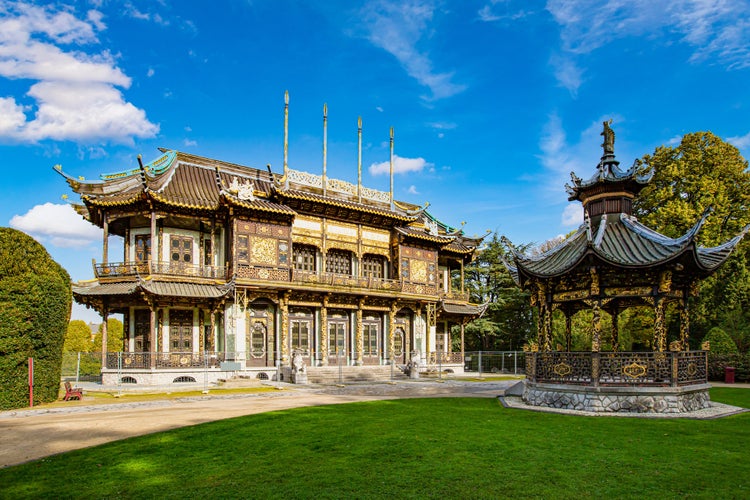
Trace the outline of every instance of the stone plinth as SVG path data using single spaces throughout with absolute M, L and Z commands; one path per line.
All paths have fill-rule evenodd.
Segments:
M 642 413 L 685 413 L 710 407 L 709 384 L 700 384 L 678 387 L 595 387 L 557 384 L 535 383 L 527 381 L 523 396 L 523 400 L 527 405 L 606 413 L 619 412 Z

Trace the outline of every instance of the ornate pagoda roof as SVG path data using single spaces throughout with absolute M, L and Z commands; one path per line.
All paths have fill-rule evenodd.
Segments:
M 586 210 L 584 223 L 558 246 L 538 255 L 530 255 L 520 252 L 505 238 L 502 239 L 512 252 L 514 263 L 505 263 L 516 283 L 523 285 L 529 278 L 546 279 L 570 274 L 579 264 L 607 266 L 624 270 L 641 270 L 674 264 L 674 270 L 707 276 L 725 261 L 750 228 L 750 225 L 731 240 L 719 246 L 708 248 L 699 246 L 695 240 L 710 211 L 706 211 L 693 227 L 679 238 L 670 238 L 655 231 L 642 224 L 629 212 L 630 204 L 616 204 L 620 211 L 610 214 L 598 212 L 596 217 L 590 217 Z M 605 121 L 604 157 L 597 167 L 598 173 L 588 181 L 574 180 L 574 187 L 567 186 L 571 200 L 583 201 L 585 209 L 591 193 L 595 193 L 598 200 L 616 200 L 623 197 L 623 185 L 629 190 L 625 197 L 632 198 L 639 188 L 634 187 L 648 182 L 649 178 L 635 166 L 625 173 L 616 168 L 614 157 L 614 134 Z
M 321 213 L 337 212 L 366 219 L 376 219 L 389 225 L 406 224 L 419 220 L 425 208 L 402 202 L 391 203 L 386 193 L 362 187 L 358 197 L 356 186 L 334 179 L 327 179 L 328 188 L 324 193 L 320 176 L 289 170 L 291 176 L 282 183 L 278 182 L 281 177 L 268 171 L 161 148 L 163 154 L 156 159 L 135 169 L 100 176 L 99 180 L 86 180 L 68 175 L 58 166 L 54 167 L 81 198 L 83 205 L 74 204 L 76 211 L 95 224 L 101 225 L 101 211 L 118 207 L 138 206 L 149 203 L 191 211 L 216 211 L 227 205 L 288 216 L 296 215 L 295 208 L 318 207 Z

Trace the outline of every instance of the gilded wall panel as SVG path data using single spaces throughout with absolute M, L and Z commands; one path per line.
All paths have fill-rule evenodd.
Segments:
M 410 280 L 416 282 L 427 282 L 427 264 L 424 260 L 411 259 L 410 262 L 411 273 Z
M 265 264 L 274 266 L 278 264 L 277 251 L 277 240 L 273 238 L 262 238 L 256 237 L 252 239 L 252 254 L 251 258 L 253 263 Z

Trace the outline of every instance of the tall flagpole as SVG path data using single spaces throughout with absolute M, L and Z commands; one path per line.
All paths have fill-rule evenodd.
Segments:
M 395 209 L 394 208 L 394 198 L 393 194 L 394 190 L 394 129 L 392 126 L 390 129 L 390 202 L 391 210 Z
M 358 119 L 358 183 L 357 188 L 358 202 L 361 203 L 362 199 L 361 192 L 362 182 L 362 120 L 361 115 Z
M 289 94 L 287 89 L 284 96 L 285 103 L 284 112 L 284 134 L 283 157 L 283 175 L 285 182 L 287 178 L 288 168 L 288 120 L 289 98 Z
M 327 174 L 326 170 L 327 164 L 327 104 L 324 103 L 323 112 L 323 167 L 322 180 L 323 196 L 326 196 L 327 186 Z

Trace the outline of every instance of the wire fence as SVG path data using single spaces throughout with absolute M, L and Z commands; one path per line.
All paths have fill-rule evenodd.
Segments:
M 468 375 L 488 376 L 508 374 L 519 375 L 526 374 L 526 357 L 523 351 L 466 351 L 462 357 L 460 353 L 426 353 L 421 359 L 419 371 L 456 376 L 462 371 Z M 64 352 L 61 377 L 70 381 L 95 382 L 102 382 L 102 356 L 100 352 Z M 252 361 L 236 362 L 223 362 L 220 368 L 218 364 L 208 361 L 211 356 L 203 356 L 198 364 L 190 363 L 189 367 L 195 371 L 216 369 L 236 371 L 251 370 L 263 370 L 263 366 L 253 366 Z M 328 358 L 328 368 L 336 368 L 336 375 L 340 381 L 344 380 L 349 370 L 356 369 L 345 355 L 334 355 Z M 132 357 L 140 353 L 108 353 L 108 357 L 113 357 L 113 367 L 126 374 L 129 369 L 144 368 L 140 364 L 126 362 Z M 391 379 L 402 374 L 409 363 L 400 363 L 386 363 Z M 171 363 L 169 367 L 187 367 L 179 363 L 185 358 L 184 353 L 180 358 L 180 353 L 159 353 L 160 356 L 178 356 L 178 364 Z M 162 363 L 155 366 L 157 370 L 168 366 Z M 277 371 L 279 366 L 267 366 L 269 370 Z M 227 353 L 221 353 L 221 361 Z M 237 353 L 231 353 L 234 360 Z M 231 364 L 231 367 L 222 366 Z

